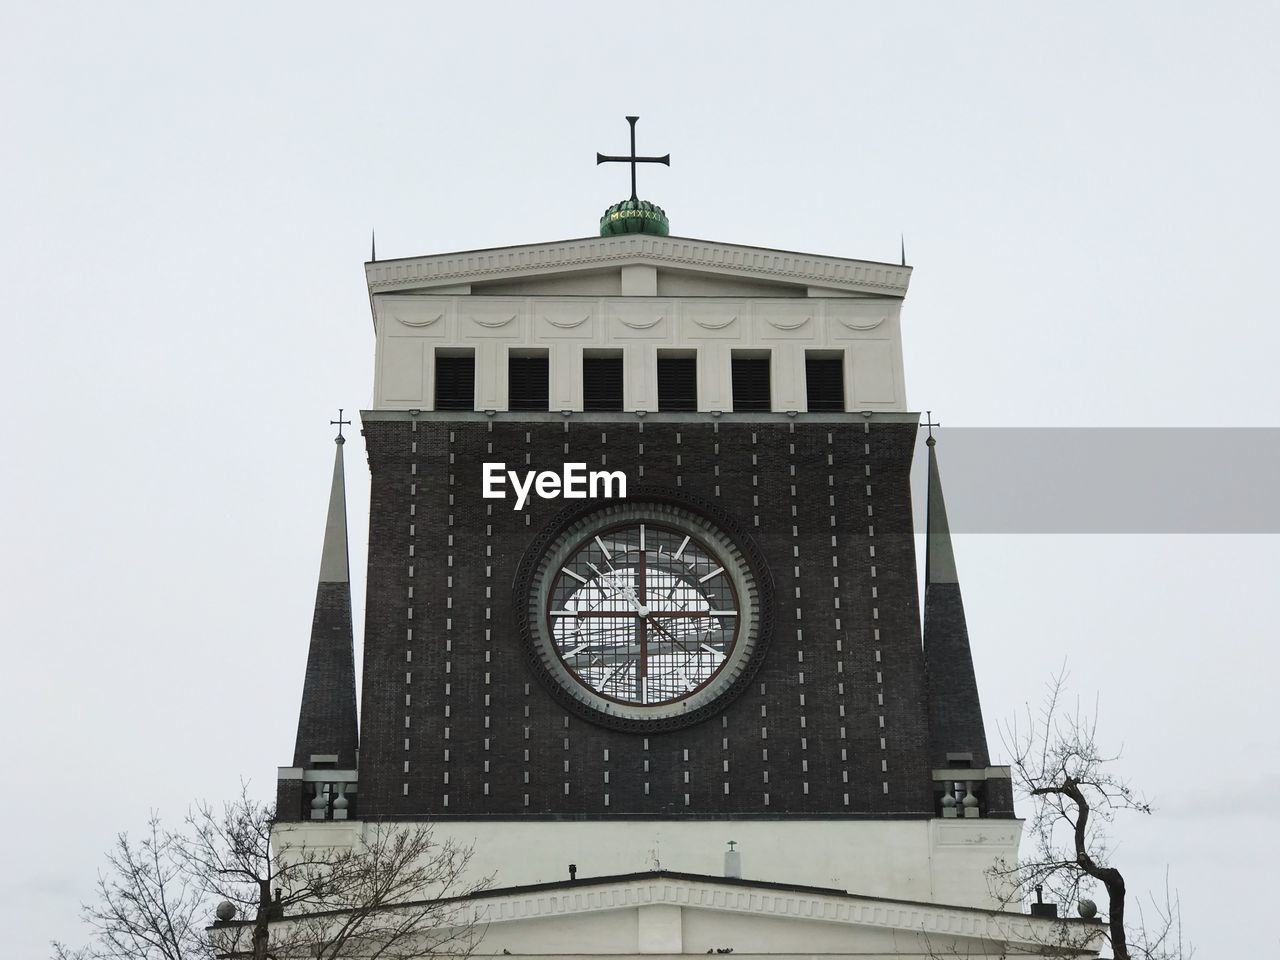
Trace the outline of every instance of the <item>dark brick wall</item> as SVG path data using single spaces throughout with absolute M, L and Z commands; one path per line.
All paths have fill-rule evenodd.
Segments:
M 294 757 L 294 767 L 310 767 L 310 757 L 315 754 L 338 756 L 336 768 L 349 770 L 355 768 L 357 741 L 354 658 L 350 587 L 349 583 L 322 582 L 318 584 Z
M 927 667 L 931 740 L 931 760 L 937 768 L 961 766 L 947 761 L 947 753 L 972 753 L 972 766 L 979 768 L 989 765 L 988 750 L 960 588 L 957 583 L 927 584 L 925 596 L 924 645 Z
M 985 782 L 986 815 L 997 817 L 1015 817 L 1013 802 L 1012 781 L 1008 779 L 990 779 Z
M 283 822 L 299 821 L 306 818 L 306 811 L 303 800 L 305 789 L 304 782 L 299 779 L 277 779 L 276 810 L 277 818 Z
M 555 816 L 930 815 L 927 713 L 908 481 L 916 424 L 860 417 L 692 417 L 576 415 L 570 420 L 422 414 L 418 417 L 369 417 L 364 427 L 372 476 L 360 779 L 362 816 Z M 745 692 L 704 723 L 662 734 L 635 734 L 606 729 L 564 711 L 530 669 L 514 623 L 513 580 L 530 539 L 565 508 L 565 500 L 533 500 L 519 513 L 507 501 L 481 499 L 481 463 L 504 460 L 510 469 L 559 470 L 566 460 L 626 471 L 630 482 L 706 498 L 738 518 L 765 556 L 775 583 L 776 628 L 760 671 Z

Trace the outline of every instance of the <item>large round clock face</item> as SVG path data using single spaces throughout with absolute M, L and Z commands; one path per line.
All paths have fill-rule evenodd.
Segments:
M 605 508 L 572 524 L 554 540 L 538 566 L 530 596 L 531 637 L 538 660 L 562 691 L 601 719 L 622 721 L 631 726 L 654 720 L 668 726 L 682 718 L 695 719 L 742 677 L 760 645 L 760 595 L 752 570 L 736 543 L 722 531 L 684 508 L 661 504 L 624 504 Z

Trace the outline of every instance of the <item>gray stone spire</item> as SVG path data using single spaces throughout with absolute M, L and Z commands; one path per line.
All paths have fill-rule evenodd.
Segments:
M 982 768 L 990 763 L 966 621 L 935 450 L 936 441 L 931 435 L 928 439 L 928 483 L 923 631 L 923 646 L 926 669 L 931 761 L 937 767 L 969 765 L 948 761 L 948 754 L 972 754 L 972 767 Z
M 336 439 L 335 460 L 308 656 L 294 757 L 294 767 L 311 767 L 313 755 L 335 758 L 337 769 L 354 769 L 356 764 L 357 728 L 353 637 L 343 459 L 344 438 L 340 435 Z
M 319 583 L 349 583 L 349 562 L 345 497 L 345 483 L 343 453 L 344 437 L 335 438 L 336 449 L 330 496 L 322 551 Z

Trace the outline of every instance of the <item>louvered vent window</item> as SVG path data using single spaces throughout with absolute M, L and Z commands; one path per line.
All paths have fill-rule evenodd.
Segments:
M 735 412 L 744 411 L 767 411 L 771 410 L 770 391 L 770 362 L 768 358 L 755 358 L 733 357 L 732 365 L 733 408 Z
M 658 411 L 697 411 L 697 362 L 695 357 L 660 357 L 657 362 L 658 384 Z
M 523 357 L 513 356 L 509 358 L 508 369 L 508 408 L 513 411 L 545 411 L 549 409 L 548 392 L 549 386 L 548 357 L 544 356 Z
M 583 383 L 584 411 L 623 411 L 623 357 L 583 357 Z
M 812 412 L 841 411 L 845 410 L 844 401 L 843 360 L 839 357 L 818 357 L 808 356 L 806 360 L 806 385 L 808 410 Z
M 459 356 L 437 355 L 435 359 L 435 410 L 474 410 L 475 366 L 474 355 Z

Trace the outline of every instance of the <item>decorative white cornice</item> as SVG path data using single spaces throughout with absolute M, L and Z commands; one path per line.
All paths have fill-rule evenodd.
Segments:
M 515 320 L 518 315 L 516 312 L 509 315 L 500 316 L 489 319 L 484 319 L 474 316 L 469 316 L 468 319 L 481 326 L 488 328 L 500 328 L 505 326 Z
M 393 315 L 395 320 L 406 326 L 415 327 L 424 327 L 429 326 L 443 318 L 443 312 L 436 312 L 438 313 L 425 315 L 420 319 L 411 319 L 404 316 L 397 315 Z
M 534 277 L 609 266 L 646 264 L 760 280 L 771 280 L 829 289 L 901 297 L 906 293 L 911 273 L 911 267 L 685 238 L 637 235 L 581 239 L 372 262 L 365 264 L 369 294 L 507 279 Z
M 864 331 L 874 329 L 884 322 L 887 318 L 888 314 L 883 314 L 866 322 L 860 322 L 847 318 L 842 318 L 840 322 L 845 326 L 851 330 Z
M 1042 944 L 1052 922 L 1016 913 L 864 897 L 858 895 L 736 882 L 732 884 L 689 878 L 656 876 L 619 879 L 593 884 L 588 881 L 533 890 L 474 894 L 487 923 L 554 917 L 663 904 L 721 912 L 843 924 L 903 932 L 972 937 L 1027 944 Z
M 591 315 L 589 310 L 580 318 L 565 320 L 559 320 L 553 319 L 545 315 L 540 316 L 542 321 L 555 327 L 562 329 L 573 329 L 579 327 L 589 319 Z
M 649 329 L 655 326 L 664 319 L 664 315 L 658 314 L 647 320 L 633 320 L 625 318 L 619 318 L 621 323 L 632 329 L 641 330 Z
M 725 319 L 713 320 L 695 317 L 694 322 L 699 326 L 705 329 L 714 330 L 723 329 L 738 319 L 737 315 L 734 314 Z
M 789 322 L 783 322 L 777 319 L 768 319 L 769 324 L 779 330 L 789 331 L 798 329 L 808 322 L 812 319 L 812 313 Z

